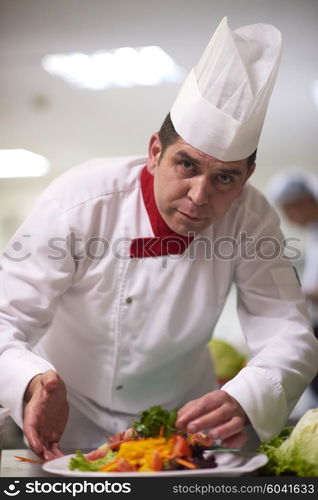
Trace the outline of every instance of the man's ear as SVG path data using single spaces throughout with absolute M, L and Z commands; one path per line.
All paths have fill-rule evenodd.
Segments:
M 254 172 L 256 167 L 256 163 L 254 163 L 249 167 L 247 169 L 246 175 L 245 177 L 238 194 L 237 195 L 238 198 L 242 193 L 244 187 L 249 178 L 251 177 Z
M 158 164 L 159 158 L 162 148 L 160 139 L 158 133 L 153 133 L 149 141 L 148 152 L 147 168 L 149 173 L 154 174 L 156 167 Z
M 254 161 L 253 165 L 251 165 L 248 169 L 247 176 L 246 174 L 245 182 L 251 177 L 254 172 L 256 167 L 256 163 Z

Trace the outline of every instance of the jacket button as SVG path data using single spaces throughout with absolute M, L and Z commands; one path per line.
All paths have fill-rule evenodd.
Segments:
M 132 297 L 127 297 L 125 300 L 126 303 L 128 304 L 132 303 L 133 300 Z
M 123 385 L 118 385 L 117 387 L 116 385 L 116 390 L 121 390 L 123 387 Z

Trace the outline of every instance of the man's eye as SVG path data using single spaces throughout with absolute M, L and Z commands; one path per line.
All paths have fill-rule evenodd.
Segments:
M 183 167 L 188 170 L 191 169 L 193 169 L 193 165 L 190 161 L 184 160 L 182 162 Z
M 220 175 L 219 174 L 218 179 L 222 184 L 230 184 L 228 183 L 232 182 L 232 177 L 231 177 L 227 175 Z

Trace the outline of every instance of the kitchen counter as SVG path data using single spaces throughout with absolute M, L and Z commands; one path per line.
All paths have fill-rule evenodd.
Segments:
M 31 450 L 27 449 L 5 449 L 1 451 L 0 472 L 0 477 L 53 477 L 53 474 L 50 474 L 42 470 L 41 464 L 37 463 L 31 463 L 19 460 L 14 457 L 17 456 L 21 456 L 26 458 L 38 460 L 38 458 Z

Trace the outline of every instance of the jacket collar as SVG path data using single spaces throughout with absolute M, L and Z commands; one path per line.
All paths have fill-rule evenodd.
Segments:
M 165 222 L 160 213 L 156 204 L 154 193 L 154 177 L 148 171 L 146 165 L 141 172 L 141 189 L 144 203 L 151 225 L 155 237 L 137 238 L 132 241 L 130 249 L 130 258 L 161 256 L 171 254 L 182 254 L 195 237 L 189 237 L 181 235 L 173 231 Z

